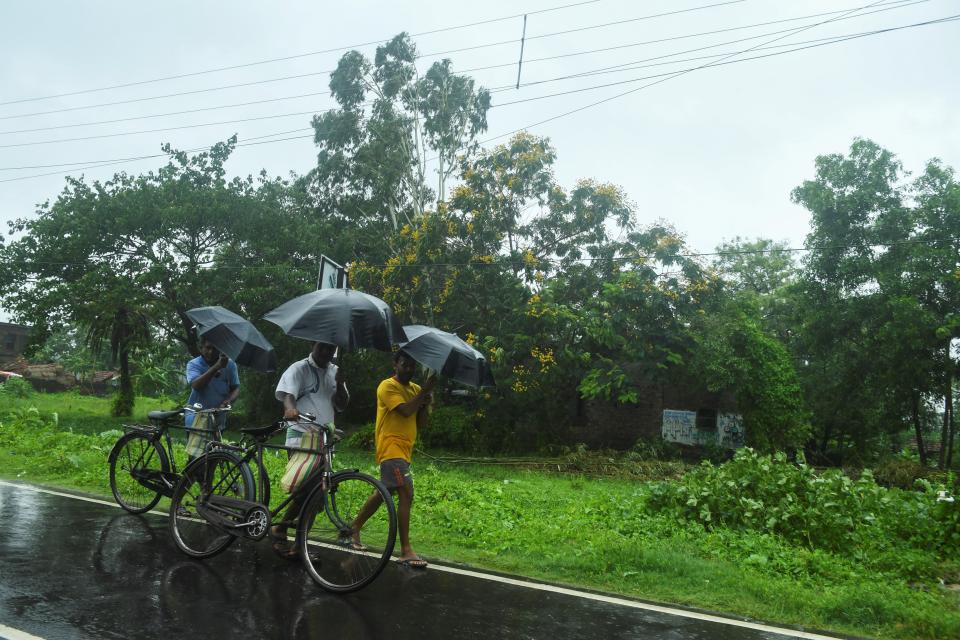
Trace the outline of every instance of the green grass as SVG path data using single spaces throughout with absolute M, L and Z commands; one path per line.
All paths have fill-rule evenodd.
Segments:
M 426 557 L 666 603 L 673 603 L 814 629 L 881 638 L 960 638 L 960 598 L 932 581 L 916 583 L 893 568 L 866 570 L 864 559 L 796 546 L 773 534 L 719 528 L 709 531 L 696 522 L 678 520 L 648 507 L 649 483 L 640 480 L 599 478 L 484 465 L 433 463 L 422 457 L 414 465 L 417 494 L 411 525 L 413 546 Z M 0 476 L 53 485 L 109 497 L 107 456 L 118 434 L 108 430 L 123 422 L 103 418 L 110 408 L 107 400 L 38 395 L 14 409 L 20 415 L 13 420 L 0 418 Z M 375 472 L 372 455 L 364 451 L 338 451 L 337 466 Z M 23 428 L 25 421 L 49 422 L 24 409 L 27 404 L 58 413 L 58 428 Z M 274 504 L 282 498 L 276 481 L 283 470 L 284 456 L 269 456 L 267 464 L 275 486 Z M 917 550 L 918 563 L 937 561 Z M 137 409 L 157 408 L 144 398 Z
M 112 398 L 107 398 L 80 394 L 75 392 L 53 393 L 35 392 L 25 399 L 0 395 L 0 418 L 9 411 L 15 411 L 33 407 L 37 408 L 43 416 L 57 414 L 59 422 L 63 428 L 77 433 L 90 434 L 97 434 L 110 429 L 121 429 L 123 424 L 138 423 L 146 423 L 148 411 L 172 409 L 178 407 L 176 401 L 138 396 L 136 400 L 134 415 L 130 417 L 118 418 L 110 415 Z

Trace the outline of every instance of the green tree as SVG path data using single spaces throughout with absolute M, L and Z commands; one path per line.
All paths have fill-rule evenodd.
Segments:
M 923 413 L 927 400 L 940 398 L 947 409 L 942 435 L 945 451 L 949 449 L 949 409 L 952 405 L 951 379 L 957 365 L 949 346 L 958 333 L 952 315 L 960 302 L 956 278 L 958 247 L 957 191 L 952 172 L 935 162 L 908 188 L 903 167 L 893 154 L 868 140 L 857 139 L 846 156 L 838 154 L 816 158 L 816 176 L 793 191 L 793 199 L 811 211 L 810 252 L 804 262 L 803 285 L 805 314 L 802 358 L 808 362 L 807 392 L 819 396 L 811 404 L 824 449 L 828 440 L 850 438 L 860 448 L 911 423 L 923 456 Z M 836 386 L 834 393 L 823 393 L 823 386 Z
M 787 243 L 761 238 L 749 240 L 737 236 L 733 240 L 717 245 L 715 265 L 728 282 L 733 291 L 750 291 L 762 296 L 770 296 L 793 281 L 797 274 L 797 267 Z
M 331 94 L 340 107 L 313 118 L 315 141 L 319 148 L 317 167 L 307 179 L 322 206 L 337 209 L 359 224 L 374 225 L 387 221 L 395 233 L 403 223 L 411 224 L 426 211 L 435 207 L 434 196 L 444 201 L 447 181 L 457 167 L 456 154 L 468 154 L 477 147 L 476 136 L 487 129 L 486 113 L 490 105 L 489 91 L 476 88 L 473 79 L 453 73 L 449 59 L 435 62 L 422 78 L 418 76 L 416 47 L 404 32 L 378 48 L 372 62 L 355 50 L 343 55 L 330 80 Z M 434 154 L 438 163 L 436 193 L 428 187 L 427 162 Z
M 196 337 L 185 311 L 196 306 L 220 304 L 255 317 L 284 300 L 284 294 L 311 281 L 320 251 L 302 238 L 311 236 L 309 221 L 291 206 L 286 184 L 264 177 L 226 180 L 224 165 L 237 141 L 233 138 L 192 157 L 165 146 L 171 160 L 158 170 L 137 176 L 121 173 L 102 183 L 70 178 L 56 201 L 41 206 L 35 217 L 16 220 L 10 228 L 19 238 L 3 247 L 4 269 L 0 283 L 6 306 L 21 320 L 35 327 L 38 341 L 42 341 L 52 329 L 72 322 L 83 329 L 92 346 L 111 346 L 123 371 L 121 410 L 127 410 L 132 393 L 129 353 L 152 335 L 155 340 L 177 340 L 190 354 L 197 354 Z
M 703 314 L 698 315 L 693 328 L 696 344 L 691 365 L 712 391 L 731 391 L 736 397 L 738 410 L 743 416 L 748 444 L 766 452 L 797 450 L 805 445 L 810 435 L 810 425 L 804 402 L 803 392 L 792 357 L 783 344 L 764 330 L 758 300 L 751 296 L 723 296 Z

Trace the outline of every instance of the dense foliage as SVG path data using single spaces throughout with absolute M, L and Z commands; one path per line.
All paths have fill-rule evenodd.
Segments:
M 893 153 L 868 140 L 855 140 L 848 153 L 817 157 L 814 176 L 793 190 L 792 199 L 811 212 L 811 231 L 804 252 L 768 239 L 737 238 L 721 244 L 712 259 L 694 253 L 677 230 L 634 203 L 619 187 L 592 178 L 561 185 L 553 173 L 559 151 L 545 138 L 522 131 L 500 145 L 481 147 L 492 95 L 442 59 L 418 74 L 416 45 L 404 33 L 377 48 L 371 59 L 354 50 L 344 55 L 329 81 L 336 108 L 313 117 L 318 164 L 302 176 L 227 178 L 226 164 L 236 144 L 234 137 L 194 156 L 170 148 L 166 165 L 139 176 L 121 173 L 104 182 L 70 178 L 60 196 L 11 225 L 11 240 L 0 248 L 0 295 L 17 320 L 34 326 L 35 356 L 64 362 L 79 374 L 115 362 L 122 374 L 116 413 L 130 414 L 134 393 L 183 394 L 182 363 L 197 350 L 186 309 L 218 303 L 253 319 L 314 286 L 321 253 L 348 264 L 351 286 L 385 298 L 406 323 L 425 323 L 458 333 L 490 356 L 499 389 L 470 398 L 471 423 L 444 425 L 443 445 L 483 453 L 571 446 L 594 426 L 588 407 L 642 408 L 665 389 L 730 396 L 744 420 L 747 444 L 765 452 L 803 450 L 816 462 L 870 464 L 918 442 L 920 464 L 952 465 L 960 317 L 960 187 L 952 170 L 934 159 L 911 181 Z M 373 389 L 392 369 L 383 353 L 360 353 L 341 359 L 355 398 L 346 419 L 361 424 L 373 419 Z M 277 415 L 273 377 L 244 373 L 242 399 L 253 421 Z M 260 323 L 278 350 L 281 367 L 305 355 L 308 347 Z M 938 460 L 925 455 L 933 439 L 941 443 Z
M 784 454 L 762 455 L 744 448 L 730 461 L 716 467 L 707 461 L 685 476 L 681 482 L 661 484 L 652 491 L 649 505 L 711 528 L 745 529 L 774 534 L 795 544 L 853 556 L 859 555 L 882 570 L 895 566 L 899 571 L 924 573 L 929 580 L 937 571 L 936 559 L 954 558 L 960 549 L 960 502 L 937 500 L 941 491 L 955 492 L 956 487 L 937 486 L 921 480 L 918 492 L 888 489 L 877 484 L 868 469 L 855 480 L 836 469 L 819 472 L 800 460 L 796 464 L 788 462 Z M 917 550 L 927 550 L 935 555 L 925 563 L 917 563 Z

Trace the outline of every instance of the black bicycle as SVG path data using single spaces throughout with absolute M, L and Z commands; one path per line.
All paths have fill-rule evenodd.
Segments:
M 163 496 L 171 497 L 179 477 L 174 456 L 170 429 L 180 429 L 186 431 L 188 444 L 198 456 L 205 450 L 208 442 L 220 442 L 220 432 L 213 424 L 218 415 L 230 411 L 230 407 L 206 409 L 196 405 L 169 411 L 153 411 L 148 414 L 151 425 L 124 425 L 125 434 L 119 438 L 109 455 L 109 467 L 110 485 L 114 498 L 121 507 L 132 513 L 143 513 L 153 508 Z M 205 425 L 188 427 L 184 426 L 184 416 L 186 412 L 196 413 L 193 425 Z M 255 495 L 251 485 L 248 492 L 245 488 L 243 496 Z
M 333 452 L 340 433 L 315 422 L 312 416 L 303 413 L 298 424 L 307 429 L 320 432 L 321 444 L 317 450 L 268 443 L 269 438 L 291 425 L 286 420 L 261 428 L 240 429 L 246 441 L 240 446 L 222 443 L 187 465 L 173 493 L 169 524 L 174 541 L 183 552 L 195 558 L 211 557 L 223 551 L 239 537 L 260 540 L 267 536 L 271 526 L 296 526 L 295 547 L 312 579 L 328 591 L 343 593 L 360 589 L 376 578 L 390 559 L 396 541 L 397 517 L 392 497 L 380 481 L 356 469 L 333 471 Z M 270 479 L 262 462 L 265 448 L 320 455 L 319 469 L 309 476 L 275 509 L 270 509 Z M 251 466 L 257 470 L 257 495 L 255 499 L 240 499 L 235 488 L 255 484 Z M 295 498 L 302 505 L 295 522 L 282 521 L 280 515 Z M 374 505 L 375 510 L 358 531 L 353 526 L 363 505 Z

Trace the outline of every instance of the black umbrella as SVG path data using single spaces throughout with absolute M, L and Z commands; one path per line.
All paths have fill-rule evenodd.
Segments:
M 254 325 L 244 318 L 220 306 L 208 306 L 191 309 L 185 313 L 197 326 L 198 335 L 217 347 L 221 353 L 234 360 L 237 364 L 249 367 L 262 372 L 276 371 L 277 359 L 272 345 Z
M 281 327 L 287 335 L 313 341 L 318 341 L 335 345 L 349 351 L 361 348 L 373 348 L 390 352 L 394 344 L 406 340 L 402 325 L 385 302 L 374 296 L 350 289 L 321 289 L 288 301 L 266 314 L 264 319 Z
M 399 345 L 401 349 L 422 365 L 438 372 L 442 375 L 463 384 L 475 387 L 494 387 L 495 383 L 487 361 L 483 354 L 454 334 L 423 325 L 406 325 L 404 330 L 409 340 Z

